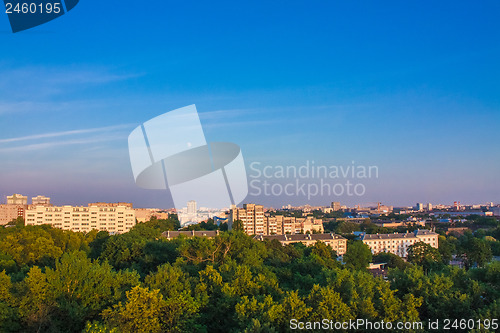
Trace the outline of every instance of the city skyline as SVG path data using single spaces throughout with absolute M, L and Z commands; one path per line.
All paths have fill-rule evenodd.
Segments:
M 263 205 L 266 209 L 288 209 L 310 207 L 330 207 L 334 210 L 365 208 L 385 207 L 398 208 L 413 208 L 421 211 L 425 210 L 430 211 L 444 207 L 459 209 L 467 207 L 499 207 L 500 203 L 490 201 L 478 203 L 455 201 L 451 203 L 420 202 L 404 205 L 393 205 L 389 202 L 373 202 L 362 204 L 348 205 L 342 202 L 333 201 L 322 204 L 312 205 L 305 203 L 298 205 L 285 204 L 278 207 L 273 206 Z M 93 200 L 87 202 L 69 203 L 54 201 L 53 198 L 44 194 L 38 194 L 33 196 L 20 193 L 13 193 L 10 195 L 5 195 L 0 198 L 0 204 L 4 205 L 6 204 L 37 205 L 60 206 L 69 206 L 86 207 L 91 204 L 102 202 L 113 204 L 120 204 L 133 205 L 134 208 L 141 209 L 175 210 L 175 207 L 149 207 L 137 206 L 132 202 L 128 202 L 107 200 L 101 201 Z M 191 200 L 178 210 L 187 214 L 191 214 L 196 211 L 201 211 L 210 210 L 219 211 L 230 210 L 231 207 L 226 207 L 222 209 L 216 209 L 212 207 L 197 207 L 197 201 Z M 235 207 L 242 207 L 247 204 L 256 204 L 261 205 L 262 203 L 245 201 Z M 15 203 L 16 200 L 20 202 Z
M 252 162 L 265 166 L 300 166 L 309 161 L 328 166 L 348 166 L 353 163 L 379 168 L 378 177 L 362 181 L 367 190 L 362 197 L 332 196 L 249 196 L 242 202 L 258 202 L 275 207 L 291 204 L 327 205 L 331 201 L 340 201 L 352 206 L 379 201 L 396 206 L 413 205 L 418 202 L 451 204 L 455 201 L 470 203 L 500 202 L 500 187 L 497 125 L 500 119 L 500 93 L 497 82 L 500 71 L 500 46 L 496 42 L 500 29 L 498 1 L 485 1 L 481 7 L 463 2 L 447 1 L 430 6 L 392 2 L 381 4 L 364 3 L 362 11 L 356 4 L 326 2 L 312 7 L 303 2 L 238 4 L 223 1 L 224 10 L 205 15 L 210 4 L 160 2 L 153 13 L 149 8 L 115 8 L 114 4 L 100 3 L 100 12 L 85 2 L 61 18 L 30 31 L 12 34 L 6 17 L 0 20 L 4 50 L 0 67 L 0 196 L 22 193 L 30 197 L 42 194 L 50 196 L 56 204 L 74 204 L 98 201 L 133 202 L 139 207 L 173 207 L 168 192 L 138 189 L 134 183 L 127 150 L 127 136 L 136 127 L 152 117 L 176 108 L 196 103 L 207 141 L 233 142 L 241 146 L 249 176 Z M 286 185 L 287 180 L 273 179 L 274 183 Z

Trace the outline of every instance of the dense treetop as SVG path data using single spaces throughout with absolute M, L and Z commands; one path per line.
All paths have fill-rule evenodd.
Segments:
M 463 256 L 470 260 L 467 270 L 446 265 L 445 257 L 458 249 L 477 248 L 481 245 L 472 237 L 463 240 L 443 238 L 443 250 L 435 251 L 420 246 L 413 249 L 410 264 L 386 254 L 375 256 L 372 261 L 387 262 L 391 268 L 387 280 L 372 276 L 366 269 L 366 262 L 373 258 L 361 242 L 349 242 L 344 264 L 337 260 L 337 254 L 328 246 L 319 242 L 309 247 L 299 244 L 283 246 L 278 241 L 260 242 L 238 231 L 222 232 L 214 239 L 180 237 L 170 241 L 161 237 L 161 231 L 178 229 L 178 221 L 173 220 L 155 220 L 135 226 L 129 233 L 111 236 L 104 232 L 76 233 L 43 226 L 14 226 L 0 229 L 0 332 L 282 332 L 288 330 L 290 320 L 319 321 L 325 318 L 337 321 L 362 318 L 378 321 L 422 321 L 439 318 L 498 318 L 500 313 L 500 265 L 469 251 Z

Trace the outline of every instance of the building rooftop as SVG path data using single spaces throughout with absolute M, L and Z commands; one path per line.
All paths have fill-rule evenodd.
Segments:
M 296 234 L 274 235 L 257 235 L 253 238 L 261 241 L 266 240 L 273 240 L 275 239 L 282 242 L 287 241 L 297 242 L 300 241 L 311 241 L 340 239 L 346 239 L 340 235 L 329 233 L 322 234 Z
M 414 238 L 418 236 L 434 235 L 438 234 L 430 230 L 422 230 L 418 229 L 413 232 L 402 233 L 380 234 L 372 234 L 360 233 L 359 235 L 361 240 L 365 240 L 388 239 L 395 239 L 410 238 Z
M 181 235 L 183 235 L 187 237 L 208 237 L 210 238 L 219 235 L 219 231 L 217 230 L 207 231 L 205 230 L 197 231 L 191 230 L 193 231 L 166 231 L 162 233 L 162 236 L 167 238 L 169 239 L 178 237 Z

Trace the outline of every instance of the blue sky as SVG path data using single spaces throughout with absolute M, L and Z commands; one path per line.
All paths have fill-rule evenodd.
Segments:
M 366 193 L 361 197 L 315 196 L 309 200 L 302 197 L 248 197 L 246 201 L 273 206 L 288 204 L 326 204 L 334 200 L 351 205 L 378 202 L 396 205 L 411 205 L 416 202 L 451 203 L 456 200 L 465 203 L 500 202 L 500 162 L 498 128 L 500 116 L 500 4 L 497 0 L 473 3 L 466 1 L 386 1 L 382 2 L 346 1 L 154 1 L 116 6 L 116 2 L 95 2 L 83 0 L 72 11 L 58 19 L 30 30 L 12 35 L 6 14 L 0 16 L 0 195 L 19 193 L 31 196 L 42 194 L 51 196 L 55 204 L 83 204 L 93 201 L 130 201 L 139 207 L 170 207 L 167 193 L 138 189 L 134 184 L 127 152 L 127 136 L 137 125 L 164 112 L 196 103 L 208 141 L 230 141 L 241 146 L 246 163 L 259 162 L 263 165 L 303 165 L 307 160 L 324 165 L 346 165 L 353 163 L 379 166 L 379 178 L 365 181 Z

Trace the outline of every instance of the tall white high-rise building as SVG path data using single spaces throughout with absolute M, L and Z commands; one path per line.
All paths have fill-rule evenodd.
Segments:
M 197 206 L 196 201 L 192 200 L 187 202 L 187 214 L 191 215 L 195 215 L 197 212 Z

